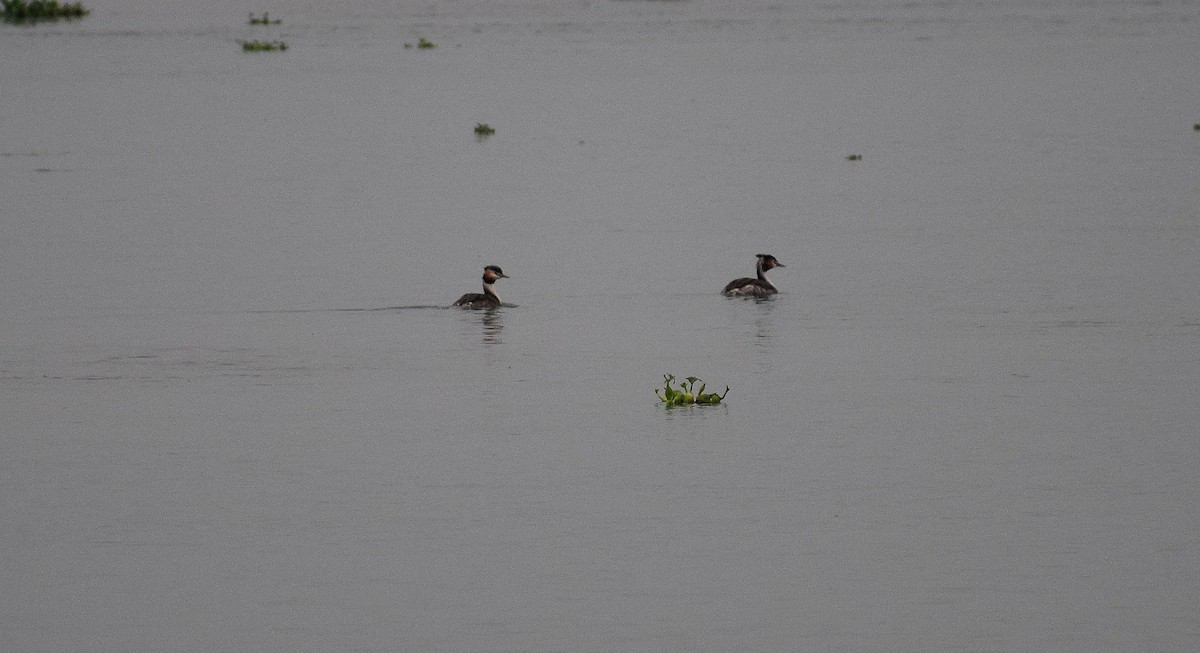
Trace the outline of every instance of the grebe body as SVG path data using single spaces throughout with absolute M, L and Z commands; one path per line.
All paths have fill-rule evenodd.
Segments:
M 766 297 L 778 293 L 778 289 L 766 276 L 767 271 L 777 267 L 786 267 L 773 256 L 766 254 L 757 254 L 756 278 L 743 277 L 733 280 L 723 288 L 722 294 L 729 296 L 739 296 Z
M 501 306 L 501 300 L 494 287 L 495 282 L 500 278 L 510 278 L 503 273 L 499 266 L 489 265 L 484 268 L 482 279 L 483 293 L 467 293 L 454 302 L 453 306 L 468 308 L 492 308 Z

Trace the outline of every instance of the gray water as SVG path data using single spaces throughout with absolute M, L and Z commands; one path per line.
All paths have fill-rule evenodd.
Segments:
M 1200 85 L 1195 85 L 1200 7 L 1193 2 L 1022 2 L 515 1 L 194 3 L 111 0 L 77 23 L 0 28 L 0 626 L 2 651 L 503 651 L 1190 652 L 1200 649 L 1200 182 Z M 732 388 L 722 406 L 664 410 L 652 394 L 667 372 Z M 729 279 L 752 274 L 756 252 L 777 255 L 779 296 L 763 303 L 718 295 Z M 484 264 L 502 265 L 505 307 L 491 313 L 444 308 L 477 285 Z M 284 53 L 243 53 L 245 39 L 286 40 Z M 246 15 L 268 10 L 282 25 L 251 28 Z

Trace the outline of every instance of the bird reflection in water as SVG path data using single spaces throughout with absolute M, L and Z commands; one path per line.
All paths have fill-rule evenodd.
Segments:
M 757 316 L 754 321 L 755 327 L 755 343 L 759 346 L 765 346 L 770 345 L 775 336 L 774 320 L 771 319 L 771 313 L 774 308 L 774 302 L 769 300 L 755 299 Z
M 483 339 L 484 343 L 491 344 L 499 343 L 501 334 L 503 329 L 502 310 L 497 307 L 491 307 L 476 311 L 479 315 L 482 328 Z

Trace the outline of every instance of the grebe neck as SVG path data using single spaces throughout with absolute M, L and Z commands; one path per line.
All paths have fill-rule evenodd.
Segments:
M 488 281 L 486 277 L 485 277 L 482 285 L 484 294 L 495 299 L 498 304 L 501 303 L 500 297 L 496 291 L 493 283 Z
M 777 287 L 769 280 L 761 260 L 757 266 L 757 279 L 774 290 L 778 291 Z

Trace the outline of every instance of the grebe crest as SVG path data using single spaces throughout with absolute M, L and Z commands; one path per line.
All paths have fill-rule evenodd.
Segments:
M 459 298 L 453 305 L 468 308 L 492 308 L 501 306 L 501 300 L 494 287 L 495 282 L 502 278 L 511 278 L 504 274 L 500 267 L 493 265 L 489 265 L 484 268 L 482 279 L 483 293 L 468 293 Z
M 777 267 L 786 267 L 773 256 L 766 254 L 757 254 L 756 273 L 756 278 L 743 277 L 730 282 L 722 289 L 722 294 L 729 296 L 766 297 L 778 293 L 778 289 L 766 276 L 767 271 Z

